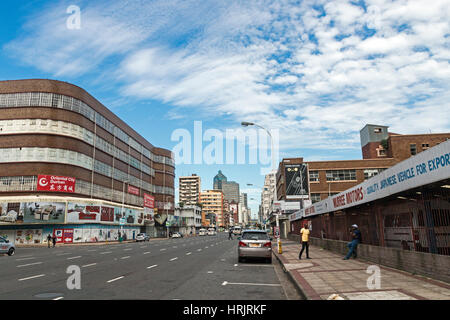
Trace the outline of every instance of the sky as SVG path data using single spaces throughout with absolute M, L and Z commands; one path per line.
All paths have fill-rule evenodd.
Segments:
M 231 180 L 240 183 L 241 192 L 247 192 L 252 213 L 257 213 L 264 176 L 261 168 L 271 166 L 263 158 L 226 161 L 226 130 L 238 130 L 242 121 L 254 122 L 276 135 L 277 160 L 288 157 L 303 157 L 305 161 L 362 159 L 359 132 L 367 123 L 389 126 L 389 131 L 403 134 L 450 132 L 450 116 L 450 4 L 449 0 L 415 1 L 398 0 L 272 1 L 109 0 L 87 1 L 2 0 L 0 4 L 0 80 L 34 78 L 54 79 L 69 82 L 83 88 L 154 145 L 173 150 L 177 158 L 176 178 L 194 173 L 201 176 L 203 190 L 211 189 L 214 175 L 220 170 Z M 266 145 L 249 144 L 246 153 L 266 154 Z M 258 132 L 258 140 L 267 142 L 265 132 Z M 194 157 L 200 153 L 207 156 L 195 164 Z M 200 135 L 194 130 L 196 122 L 203 128 Z

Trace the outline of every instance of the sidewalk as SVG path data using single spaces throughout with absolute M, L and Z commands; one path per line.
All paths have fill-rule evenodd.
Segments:
M 378 265 L 381 273 L 381 285 L 379 289 L 368 289 L 367 280 L 374 273 L 367 273 L 367 268 L 375 264 L 358 259 L 343 260 L 343 256 L 316 246 L 309 246 L 310 259 L 306 259 L 306 251 L 302 256 L 302 260 L 297 259 L 302 245 L 296 242 L 282 239 L 282 254 L 278 253 L 276 242 L 273 248 L 273 252 L 295 284 L 308 300 L 325 300 L 333 294 L 337 294 L 346 300 L 450 300 L 450 284 L 420 276 L 410 274 L 406 272 Z

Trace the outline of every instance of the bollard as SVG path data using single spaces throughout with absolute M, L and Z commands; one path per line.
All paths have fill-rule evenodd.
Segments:
M 281 254 L 282 254 L 282 245 L 280 239 L 278 242 L 278 253 Z

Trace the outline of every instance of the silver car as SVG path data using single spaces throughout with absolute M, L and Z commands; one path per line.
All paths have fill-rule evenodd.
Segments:
M 9 241 L 2 237 L 0 237 L 0 254 L 5 253 L 6 253 L 10 256 L 14 255 L 15 252 L 15 248 L 14 244 L 9 242 Z
M 247 258 L 265 258 L 270 264 L 272 261 L 272 243 L 271 245 L 272 238 L 270 238 L 266 231 L 260 230 L 245 230 L 242 232 L 242 236 L 238 237 L 239 242 L 238 247 L 238 261 L 241 262 Z

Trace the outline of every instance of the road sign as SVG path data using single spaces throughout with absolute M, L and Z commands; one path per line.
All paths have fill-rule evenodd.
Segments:
M 279 227 L 274 227 L 274 234 L 276 238 L 279 238 Z

